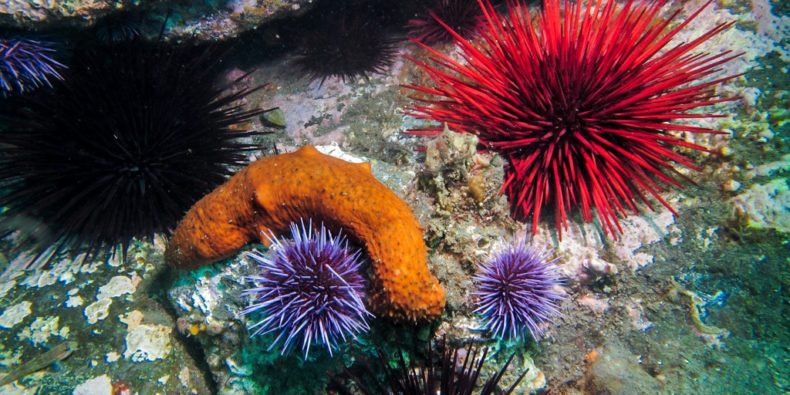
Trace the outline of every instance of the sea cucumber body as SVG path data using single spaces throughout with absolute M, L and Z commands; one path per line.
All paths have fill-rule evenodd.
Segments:
M 196 203 L 187 213 L 176 229 L 167 247 L 166 260 L 177 268 L 194 268 L 231 255 L 253 240 L 268 244 L 265 234 L 270 231 L 276 234 L 285 233 L 292 222 L 310 219 L 321 221 L 330 228 L 341 229 L 365 247 L 371 260 L 370 306 L 379 315 L 408 320 L 428 319 L 440 315 L 445 303 L 444 290 L 427 268 L 427 253 L 420 226 L 407 204 L 372 175 L 369 164 L 354 164 L 320 153 L 311 146 L 306 146 L 296 152 L 268 157 L 258 160 L 232 177 L 225 183 Z

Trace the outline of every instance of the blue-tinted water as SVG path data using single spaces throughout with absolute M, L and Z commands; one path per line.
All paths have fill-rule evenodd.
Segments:
M 788 393 L 788 281 L 790 213 L 788 117 L 788 6 L 769 0 L 673 3 L 631 18 L 617 19 L 626 3 L 575 15 L 598 24 L 572 24 L 573 13 L 552 14 L 553 1 L 517 5 L 499 1 L 482 17 L 477 1 L 345 1 L 119 2 L 108 4 L 76 0 L 56 3 L 12 2 L 0 5 L 0 376 L 1 394 L 165 394 L 455 393 L 437 383 L 453 384 L 477 394 L 497 387 L 497 393 L 731 394 Z M 321 241 L 321 226 L 349 238 L 348 244 Z M 459 32 L 453 35 L 425 13 L 428 8 Z M 308 158 L 292 154 L 308 144 L 319 150 Z M 563 39 L 557 20 L 579 29 Z M 294 241 L 289 224 L 309 223 Z M 659 49 L 656 36 L 679 31 Z M 694 47 L 674 57 L 671 48 Z M 480 370 L 476 385 L 464 382 Z M 656 3 L 634 2 L 638 10 Z M 265 258 L 250 259 L 252 249 Z

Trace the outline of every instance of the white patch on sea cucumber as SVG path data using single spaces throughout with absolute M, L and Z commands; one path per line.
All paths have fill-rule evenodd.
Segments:
M 111 299 L 106 298 L 97 301 L 87 306 L 84 311 L 84 314 L 90 324 L 94 324 L 101 320 L 105 319 L 109 313 L 109 308 L 111 304 Z
M 31 308 L 32 304 L 27 301 L 23 301 L 15 305 L 11 306 L 4 310 L 2 315 L 0 315 L 0 327 L 5 328 L 11 328 L 16 325 L 22 322 L 27 316 L 31 314 Z
M 81 306 L 85 303 L 81 296 L 77 295 L 73 295 L 75 296 L 71 296 L 66 300 L 65 305 L 67 307 L 76 307 Z
M 112 395 L 113 393 L 112 381 L 110 377 L 105 374 L 86 381 L 75 388 L 72 394 L 75 395 Z
M 16 335 L 19 340 L 28 340 L 35 346 L 47 343 L 52 336 L 64 337 L 58 329 L 59 323 L 59 317 L 55 316 L 45 318 L 43 317 L 37 317 L 35 321 L 28 327 L 26 327 Z M 69 332 L 68 326 L 65 328 L 65 335 L 67 336 Z
M 4 281 L 0 282 L 0 298 L 2 298 L 6 296 L 8 292 L 16 286 L 16 282 L 15 280 L 12 280 L 8 281 Z
M 168 326 L 153 324 L 142 324 L 143 315 L 140 311 L 134 310 L 121 318 L 120 320 L 127 325 L 128 332 L 126 336 L 126 349 L 123 356 L 135 362 L 139 362 L 147 360 L 152 361 L 165 358 L 171 351 L 170 336 L 173 329 Z
M 112 298 L 126 294 L 130 294 L 134 293 L 136 288 L 131 278 L 123 276 L 115 276 L 105 285 L 99 288 L 99 291 L 97 295 L 97 299 Z
M 99 289 L 96 297 L 97 301 L 87 306 L 83 312 L 90 324 L 94 324 L 100 320 L 102 320 L 108 316 L 112 298 L 128 294 L 134 293 L 136 288 L 135 282 L 131 278 L 124 276 L 115 276 L 106 284 Z

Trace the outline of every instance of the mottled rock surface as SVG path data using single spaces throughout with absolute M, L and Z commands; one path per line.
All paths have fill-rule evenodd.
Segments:
M 194 37 L 202 39 L 215 39 L 231 37 L 275 19 L 303 13 L 312 6 L 315 0 L 211 0 L 206 2 L 119 0 L 106 1 L 98 0 L 7 0 L 0 3 L 0 25 L 35 30 L 56 26 L 89 27 L 93 26 L 104 17 L 115 14 L 123 15 L 113 23 L 133 23 L 145 33 L 156 35 L 168 15 L 167 37 Z
M 591 364 L 589 372 L 589 387 L 586 389 L 592 393 L 614 395 L 643 394 L 651 394 L 660 393 L 662 388 L 658 380 L 648 374 L 640 365 L 639 357 L 631 353 L 615 340 L 607 344 Z
M 62 361 L 52 360 L 41 370 L 0 388 L 0 393 L 95 394 L 111 394 L 105 389 L 117 384 L 127 385 L 133 393 L 148 394 L 160 393 L 201 394 L 210 393 L 204 374 L 187 349 L 175 328 L 175 320 L 167 306 L 159 303 L 158 296 L 164 265 L 160 246 L 140 242 L 125 261 L 79 263 L 79 259 L 58 261 L 45 270 L 5 273 L 0 285 L 4 291 L 0 299 L 0 373 L 12 373 L 26 362 L 67 341 L 76 342 L 77 349 Z M 68 374 L 52 374 L 55 370 Z

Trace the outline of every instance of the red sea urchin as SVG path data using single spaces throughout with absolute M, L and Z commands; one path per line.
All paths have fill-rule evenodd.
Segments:
M 531 217 L 533 233 L 544 210 L 553 212 L 559 237 L 571 211 L 579 208 L 584 222 L 592 222 L 595 209 L 605 232 L 615 236 L 622 231 L 616 216 L 625 216 L 627 208 L 637 214 L 637 199 L 649 205 L 647 193 L 672 210 L 659 193 L 666 186 L 681 187 L 682 176 L 675 165 L 698 170 L 691 159 L 673 150 L 676 146 L 705 152 L 707 148 L 679 139 L 674 132 L 717 134 L 716 130 L 670 121 L 721 116 L 692 110 L 735 99 L 717 97 L 712 87 L 737 76 L 702 80 L 718 71 L 718 66 L 740 55 L 695 53 L 700 44 L 732 26 L 733 22 L 720 24 L 689 42 L 669 44 L 710 2 L 671 28 L 680 11 L 663 20 L 659 15 L 666 0 L 618 3 L 614 1 L 565 2 L 562 10 L 558 0 L 545 0 L 543 11 L 534 24 L 524 4 L 517 0 L 508 1 L 508 17 L 498 17 L 489 1 L 479 0 L 484 16 L 477 40 L 470 41 L 451 31 L 464 59 L 463 63 L 418 42 L 429 54 L 428 62 L 411 59 L 433 79 L 433 86 L 406 85 L 420 94 L 408 113 L 418 118 L 446 123 L 451 129 L 476 134 L 483 145 L 508 159 L 503 190 L 508 196 L 513 217 L 521 221 Z M 442 125 L 409 131 L 416 135 L 438 135 Z

